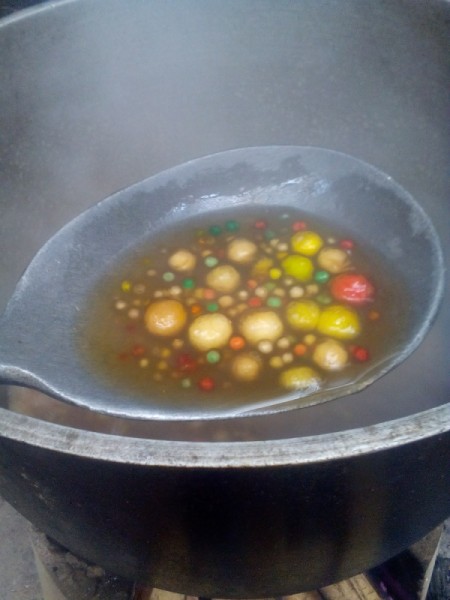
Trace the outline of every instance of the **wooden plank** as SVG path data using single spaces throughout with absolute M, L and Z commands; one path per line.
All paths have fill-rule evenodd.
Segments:
M 313 591 L 301 593 L 280 598 L 261 598 L 257 600 L 383 600 L 375 589 L 365 575 L 361 574 L 349 579 L 334 585 L 328 586 L 317 591 Z M 154 588 L 150 589 L 139 588 L 135 590 L 135 594 L 131 600 L 199 600 L 196 598 L 174 593 L 168 592 Z M 227 600 L 225 599 L 215 598 L 214 600 Z
M 360 574 L 349 579 L 341 582 L 334 585 L 325 587 L 320 589 L 320 593 L 323 599 L 324 600 L 384 600 L 378 593 L 364 574 Z
M 281 600 L 322 600 L 322 597 L 319 592 L 315 591 L 309 591 L 311 592 L 306 592 L 289 596 L 283 597 L 283 599 Z
M 155 588 L 154 588 L 149 596 L 149 600 L 185 600 L 186 596 L 181 594 L 168 592 Z
M 131 600 L 184 600 L 185 596 L 153 588 L 142 587 L 136 584 L 131 598 Z
M 446 600 L 450 599 L 450 518 L 444 524 L 440 540 L 434 557 L 430 564 L 426 577 L 426 581 L 422 595 L 422 600 Z

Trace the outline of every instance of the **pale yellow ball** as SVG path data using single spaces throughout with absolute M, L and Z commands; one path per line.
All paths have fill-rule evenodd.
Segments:
M 323 247 L 320 251 L 317 257 L 318 266 L 332 274 L 336 274 L 347 271 L 351 265 L 348 254 L 342 249 L 333 247 Z
M 260 376 L 262 368 L 262 362 L 259 356 L 255 353 L 248 352 L 239 354 L 234 358 L 231 367 L 231 373 L 234 379 L 244 382 L 251 382 L 256 380 Z
M 244 238 L 236 238 L 228 244 L 227 252 L 227 256 L 230 260 L 234 262 L 243 264 L 247 264 L 253 261 L 257 253 L 258 248 L 257 248 L 256 244 L 251 241 Z
M 205 352 L 212 349 L 220 348 L 226 345 L 232 334 L 232 323 L 227 317 L 220 313 L 213 313 L 199 316 L 191 323 L 188 331 L 189 341 L 196 349 Z
M 193 270 L 196 265 L 196 257 L 193 253 L 188 250 L 184 249 L 180 249 L 170 256 L 168 263 L 170 267 L 174 270 L 182 272 L 189 271 Z
M 276 312 L 262 309 L 258 309 L 248 312 L 242 316 L 239 325 L 240 332 L 249 344 L 256 345 L 263 341 L 274 342 L 283 335 L 284 328 L 283 323 Z
M 209 287 L 217 291 L 224 293 L 229 293 L 234 291 L 239 286 L 241 279 L 239 272 L 231 265 L 219 265 L 207 273 L 206 282 Z
M 348 362 L 348 353 L 344 346 L 336 340 L 328 339 L 317 344 L 312 355 L 313 361 L 321 368 L 327 371 L 339 371 L 345 368 Z

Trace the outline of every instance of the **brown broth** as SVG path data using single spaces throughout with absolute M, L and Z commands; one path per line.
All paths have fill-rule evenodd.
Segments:
M 338 387 L 359 379 L 394 350 L 403 329 L 406 303 L 405 293 L 394 267 L 385 264 L 375 249 L 369 248 L 357 237 L 291 208 L 254 207 L 220 211 L 189 219 L 155 235 L 144 244 L 116 260 L 112 269 L 98 281 L 82 312 L 79 343 L 88 368 L 109 385 L 126 393 L 190 410 L 188 406 L 241 407 L 290 394 L 307 397 L 316 391 Z M 283 262 L 287 255 L 306 256 L 291 249 L 291 236 L 306 231 L 317 232 L 326 247 L 344 250 L 350 264 L 344 273 L 363 275 L 372 283 L 375 290 L 374 297 L 359 306 L 333 298 L 330 292 L 331 280 L 339 275 L 329 273 L 317 264 L 319 252 L 306 257 L 313 265 L 313 278 L 305 283 L 286 273 Z M 340 305 L 356 313 L 362 331 L 352 339 L 338 339 L 338 343 L 347 353 L 346 365 L 333 372 L 318 366 L 314 358 L 315 349 L 326 339 L 336 339 L 334 335 L 318 332 L 316 327 L 310 331 L 295 329 L 287 318 L 287 305 L 312 300 L 322 313 L 331 305 Z M 195 319 L 206 314 L 222 314 L 231 322 L 233 343 L 235 337 L 244 338 L 244 349 L 231 348 L 227 337 L 227 343 L 204 351 L 194 347 L 188 333 Z M 145 315 L 150 305 L 167 299 L 180 301 L 186 311 L 186 324 L 179 333 L 165 337 L 149 332 L 145 323 Z M 282 334 L 254 344 L 242 335 L 241 324 L 247 315 L 268 311 L 276 313 L 283 326 Z M 220 265 L 231 265 L 239 272 L 240 284 L 231 292 L 220 292 L 205 283 L 209 273 Z M 299 365 L 311 368 L 321 378 L 318 385 L 314 382 L 296 389 L 287 389 L 280 384 L 280 374 Z M 249 352 L 259 366 L 258 375 L 247 382 L 234 377 L 231 365 L 237 355 Z M 257 246 L 255 257 L 249 263 L 240 264 L 228 258 L 229 246 L 236 238 L 245 238 Z M 183 271 L 169 267 L 169 259 L 181 248 L 196 257 L 196 268 Z M 254 267 L 261 259 L 266 261 L 259 270 Z

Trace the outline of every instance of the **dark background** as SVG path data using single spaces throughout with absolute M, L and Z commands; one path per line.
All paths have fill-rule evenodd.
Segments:
M 38 4 L 43 2 L 45 0 L 13 0 L 9 1 L 0 1 L 0 17 L 6 16 L 6 15 L 18 10 L 34 5 Z

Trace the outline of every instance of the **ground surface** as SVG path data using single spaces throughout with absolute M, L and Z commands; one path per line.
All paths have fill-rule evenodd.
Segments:
M 33 554 L 29 540 L 27 522 L 0 497 L 0 600 L 42 600 Z

